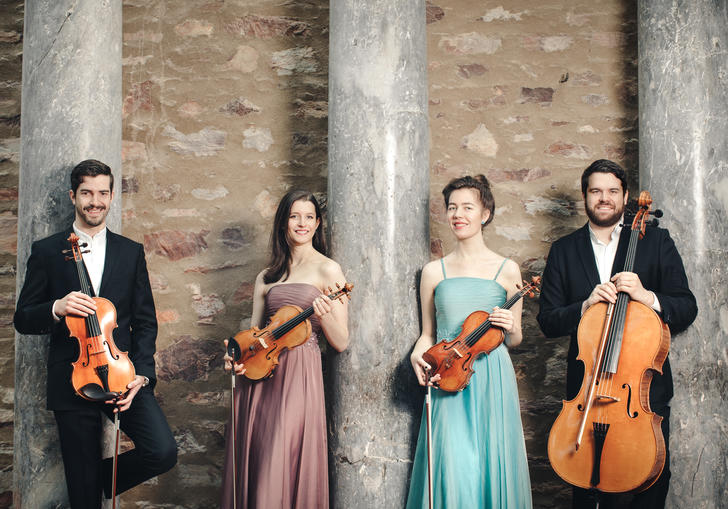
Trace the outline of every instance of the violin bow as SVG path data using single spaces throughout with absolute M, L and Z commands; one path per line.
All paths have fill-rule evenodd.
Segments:
M 232 484 L 233 488 L 233 509 L 236 509 L 237 500 L 236 495 L 237 474 L 236 473 L 237 467 L 236 462 L 237 456 L 236 439 L 235 406 L 235 400 L 236 376 L 233 362 L 231 373 L 231 426 L 232 446 L 233 480 Z
M 112 502 L 112 509 L 116 508 L 117 475 L 119 443 L 120 435 L 119 414 L 118 410 L 114 415 L 115 441 L 113 458 L 112 465 L 112 490 L 111 494 Z
M 433 509 L 433 492 L 432 451 L 431 428 L 431 394 L 430 371 L 429 368 L 426 372 L 427 390 L 425 400 L 426 414 L 427 448 L 428 476 L 428 491 L 429 509 Z

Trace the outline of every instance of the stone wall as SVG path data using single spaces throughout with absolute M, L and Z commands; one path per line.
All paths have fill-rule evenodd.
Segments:
M 551 242 L 586 222 L 578 177 L 590 162 L 601 157 L 616 160 L 628 169 L 632 182 L 637 183 L 636 7 L 628 0 L 606 0 L 598 3 L 588 0 L 535 2 L 528 0 L 476 3 L 465 0 L 428 3 L 429 96 L 431 139 L 431 249 L 433 258 L 449 252 L 455 243 L 447 225 L 441 190 L 450 179 L 465 174 L 484 173 L 492 183 L 496 205 L 495 218 L 485 231 L 486 245 L 519 263 L 524 278 L 542 272 Z M 536 507 L 560 507 L 566 504 L 571 492 L 551 470 L 545 450 L 549 430 L 561 406 L 565 383 L 566 340 L 545 340 L 535 320 L 538 303 L 529 299 L 524 306 L 524 342 L 511 352 L 519 383 L 523 422 Z
M 238 330 L 242 318 L 248 327 L 254 278 L 265 265 L 270 228 L 277 201 L 292 185 L 324 194 L 326 189 L 328 2 L 324 0 L 306 2 L 252 1 L 220 2 L 183 2 L 167 0 L 124 0 L 123 72 L 124 76 L 123 145 L 123 233 L 145 244 L 160 325 L 157 356 L 159 381 L 157 392 L 180 447 L 179 465 L 154 486 L 142 486 L 125 497 L 125 504 L 144 501 L 176 504 L 188 508 L 218 506 L 224 429 L 228 414 L 230 381 L 222 369 L 222 340 Z
M 15 287 L 17 243 L 18 176 L 19 172 L 21 88 L 22 44 L 24 2 L 20 0 L 0 2 L 0 508 L 10 507 L 12 502 L 13 460 L 14 332 L 12 321 L 15 304 Z
M 221 341 L 250 316 L 253 278 L 264 265 L 272 212 L 278 198 L 293 184 L 324 194 L 326 185 L 328 1 L 282 2 L 271 0 L 184 2 L 165 0 L 124 0 L 123 233 L 145 244 L 160 324 L 158 344 L 158 395 L 180 446 L 179 465 L 171 472 L 125 495 L 125 506 L 204 508 L 218 506 L 229 381 L 221 369 Z M 578 183 L 579 174 L 591 160 L 601 157 L 617 159 L 636 176 L 636 13 L 628 0 L 534 2 L 517 0 L 485 5 L 462 0 L 428 4 L 431 153 L 432 255 L 438 257 L 454 245 L 445 222 L 440 190 L 451 177 L 484 172 L 494 184 L 497 217 L 485 232 L 489 246 L 520 263 L 525 276 L 542 271 L 550 242 L 585 222 Z M 14 294 L 22 2 L 4 2 L 0 8 L 0 321 L 0 508 L 12 481 L 12 314 Z M 536 302 L 528 302 L 524 312 L 525 340 L 512 354 L 517 371 L 536 507 L 563 506 L 569 492 L 550 471 L 544 443 L 563 393 L 565 341 L 544 340 L 535 322 Z

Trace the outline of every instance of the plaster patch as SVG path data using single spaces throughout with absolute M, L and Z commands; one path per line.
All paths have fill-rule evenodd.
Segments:
M 460 54 L 493 54 L 501 48 L 502 44 L 501 38 L 485 36 L 476 32 L 472 32 L 448 37 L 442 37 L 438 44 L 439 48 L 449 53 Z
M 483 155 L 486 157 L 495 157 L 498 151 L 498 144 L 490 131 L 486 128 L 484 124 L 479 124 L 474 131 L 463 138 L 461 144 L 462 147 L 473 151 Z
M 244 137 L 243 144 L 243 148 L 252 148 L 260 152 L 264 152 L 268 150 L 273 143 L 273 138 L 270 129 L 264 128 L 250 127 L 243 132 Z
M 211 201 L 220 198 L 222 198 L 228 194 L 228 190 L 224 186 L 220 185 L 213 189 L 209 189 L 197 188 L 192 190 L 191 193 L 194 197 L 199 199 Z
M 194 155 L 198 157 L 205 156 L 212 156 L 224 148 L 226 135 L 225 132 L 210 127 L 206 127 L 198 132 L 186 135 L 167 125 L 161 133 L 178 141 L 167 143 L 173 151 L 184 155 Z
M 501 20 L 506 21 L 510 20 L 521 21 L 521 16 L 528 11 L 524 11 L 516 13 L 512 13 L 504 9 L 503 6 L 499 6 L 486 12 L 486 14 L 479 19 L 486 22 L 491 22 L 495 20 Z
M 530 226 L 496 226 L 495 230 L 497 235 L 513 241 L 523 241 L 530 240 L 531 236 L 530 232 L 531 228 Z

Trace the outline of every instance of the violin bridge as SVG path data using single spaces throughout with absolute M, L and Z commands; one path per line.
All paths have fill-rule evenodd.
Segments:
M 608 402 L 619 402 L 620 398 L 612 396 L 606 395 L 597 395 L 596 398 L 598 400 L 608 400 Z
M 458 348 L 454 348 L 452 349 L 459 358 L 461 358 L 464 356 L 456 349 Z

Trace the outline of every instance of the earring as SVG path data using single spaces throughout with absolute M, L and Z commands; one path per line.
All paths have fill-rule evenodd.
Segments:
M 487 221 L 482 221 L 481 224 L 483 226 L 485 226 L 486 222 Z

